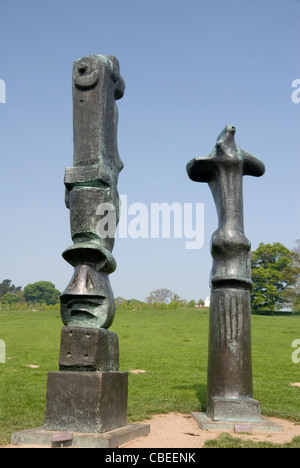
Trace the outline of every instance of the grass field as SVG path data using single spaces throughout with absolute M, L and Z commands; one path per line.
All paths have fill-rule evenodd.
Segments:
M 145 370 L 145 373 L 129 374 L 128 420 L 135 421 L 145 419 L 156 413 L 205 411 L 208 325 L 208 310 L 178 309 L 174 310 L 118 311 L 111 329 L 118 334 L 120 345 L 120 370 L 125 371 L 138 369 Z M 53 311 L 0 311 L 0 339 L 4 340 L 6 345 L 6 364 L 0 364 L 0 444 L 8 443 L 13 432 L 43 425 L 45 402 L 47 372 L 58 370 L 61 322 L 59 312 Z M 289 419 L 300 423 L 300 389 L 289 384 L 300 381 L 300 364 L 292 363 L 292 342 L 296 339 L 300 339 L 300 316 L 276 317 L 252 316 L 253 367 L 254 383 L 254 398 L 261 401 L 263 415 Z

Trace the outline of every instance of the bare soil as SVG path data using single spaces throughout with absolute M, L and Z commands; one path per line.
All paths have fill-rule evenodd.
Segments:
M 189 414 L 170 413 L 168 414 L 154 415 L 150 420 L 140 421 L 143 423 L 150 424 L 151 427 L 149 435 L 133 441 L 120 447 L 123 448 L 202 448 L 206 440 L 215 439 L 220 434 L 225 431 L 210 431 L 202 430 L 197 423 Z M 283 432 L 275 433 L 266 433 L 240 434 L 233 431 L 226 431 L 233 436 L 248 440 L 259 441 L 267 441 L 275 443 L 284 443 L 289 442 L 296 436 L 300 436 L 300 425 L 286 420 L 275 418 L 267 418 L 283 427 Z M 23 448 L 25 447 L 8 445 L 0 448 Z M 36 447 L 28 446 L 24 448 L 38 448 Z
M 202 430 L 194 419 L 190 415 L 186 414 L 171 413 L 164 415 L 154 415 L 150 420 L 142 421 L 151 425 L 151 430 L 148 436 L 131 442 L 121 447 L 123 448 L 202 448 L 206 440 L 215 439 L 220 434 L 225 431 L 210 431 Z M 267 441 L 275 443 L 283 443 L 290 442 L 296 436 L 300 436 L 300 424 L 296 424 L 292 422 L 276 418 L 267 418 L 283 427 L 283 432 L 275 433 L 266 433 L 240 434 L 230 431 L 226 431 L 233 436 L 248 440 L 259 441 Z

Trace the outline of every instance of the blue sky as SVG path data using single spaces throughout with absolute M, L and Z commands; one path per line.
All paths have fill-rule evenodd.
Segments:
M 128 203 L 140 202 L 150 207 L 151 203 L 204 203 L 204 242 L 202 249 L 186 250 L 184 239 L 117 239 L 113 253 L 119 266 L 110 278 L 115 295 L 143 300 L 154 288 L 167 287 L 186 299 L 205 298 L 209 293 L 209 277 L 212 261 L 209 250 L 211 235 L 217 227 L 216 211 L 208 185 L 193 183 L 187 176 L 185 166 L 191 158 L 208 155 L 226 124 L 236 125 L 236 144 L 265 161 L 266 173 L 262 178 L 244 177 L 245 232 L 255 250 L 260 242 L 271 243 L 279 241 L 291 249 L 300 236 L 299 195 L 299 145 L 300 105 L 292 102 L 292 82 L 300 77 L 300 1 L 293 0 L 119 0 L 0 0 L 0 42 L 1 46 L 0 77 L 6 83 L 6 103 L 0 103 L 0 146 L 1 168 L 0 199 L 1 224 L 0 237 L 0 281 L 7 278 L 22 286 L 40 280 L 52 281 L 61 292 L 67 285 L 74 269 L 61 258 L 61 253 L 70 245 L 69 212 L 64 205 L 64 171 L 73 161 L 72 97 L 71 82 L 73 61 L 89 54 L 116 55 L 126 84 L 125 96 L 118 102 L 119 114 L 118 147 L 124 166 L 119 179 L 119 193 L 127 195 Z

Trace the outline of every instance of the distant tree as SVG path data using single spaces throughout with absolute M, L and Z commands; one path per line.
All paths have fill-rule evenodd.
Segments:
M 57 304 L 60 293 L 55 287 L 53 283 L 46 281 L 40 281 L 35 283 L 27 285 L 24 289 L 24 294 L 26 302 L 35 303 L 44 303 L 48 305 L 52 305 Z
M 1 300 L 2 304 L 7 305 L 11 305 L 16 303 L 17 301 L 18 303 L 18 295 L 15 293 L 8 292 L 2 296 Z
M 4 279 L 0 285 L 0 297 L 4 296 L 10 289 L 12 280 L 6 279 L 5 280 Z
M 194 300 L 190 300 L 188 304 L 188 307 L 195 307 L 196 303 L 196 301 Z
M 171 298 L 171 303 L 175 303 L 175 302 L 181 307 L 187 307 L 188 303 L 189 302 L 185 299 L 180 298 L 180 296 L 178 294 L 174 293 L 172 293 Z
M 171 301 L 180 302 L 180 300 L 181 300 L 179 295 L 176 293 L 172 293 L 171 296 Z
M 26 300 L 24 295 L 24 291 L 19 291 L 17 292 L 18 300 L 18 304 L 24 305 L 26 304 Z
M 180 299 L 179 302 L 180 307 L 187 307 L 188 305 L 188 301 L 185 299 Z
M 286 298 L 287 302 L 291 304 L 292 309 L 295 311 L 299 311 L 300 309 L 300 274 L 299 274 L 296 282 L 292 288 L 288 288 L 284 293 L 284 297 Z M 300 273 L 300 239 L 296 241 L 296 247 L 293 249 L 291 251 L 293 262 L 293 266 L 299 270 Z
M 122 297 L 119 296 L 115 298 L 115 303 L 116 307 L 120 307 L 123 302 L 127 302 L 127 300 Z
M 280 243 L 266 244 L 260 243 L 258 248 L 252 254 L 252 275 L 253 287 L 251 295 L 252 305 L 252 310 L 264 310 L 274 313 L 275 309 L 279 309 L 291 302 L 288 293 L 295 285 L 299 279 L 299 275 L 300 269 L 294 265 L 293 255 L 290 250 Z
M 132 310 L 135 309 L 135 310 L 139 310 L 143 309 L 143 307 L 144 303 L 141 301 L 134 298 L 133 298 L 128 301 L 128 308 Z
M 155 302 L 160 303 L 166 303 L 171 299 L 172 295 L 173 294 L 171 290 L 166 288 L 160 288 L 150 292 L 150 295 L 146 298 L 146 302 L 150 304 Z
M 21 286 L 17 287 L 13 284 L 11 284 L 12 282 L 12 280 L 8 279 L 4 279 L 0 285 L 0 297 L 4 296 L 7 292 L 16 293 L 19 291 L 21 291 Z

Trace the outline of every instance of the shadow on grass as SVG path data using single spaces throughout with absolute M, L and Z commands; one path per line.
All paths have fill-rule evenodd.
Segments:
M 191 385 L 185 385 L 175 386 L 171 387 L 174 389 L 185 390 L 193 390 L 195 393 L 198 400 L 200 404 L 201 411 L 205 412 L 206 410 L 207 390 L 207 386 L 203 384 L 195 384 Z

